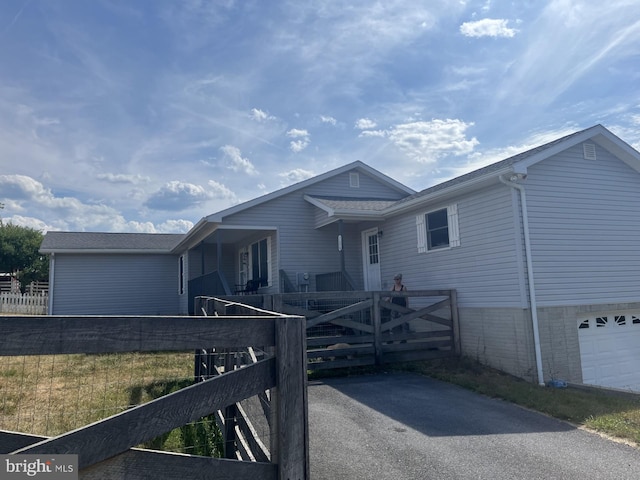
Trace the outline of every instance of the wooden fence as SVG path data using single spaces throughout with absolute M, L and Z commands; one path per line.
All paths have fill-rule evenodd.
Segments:
M 314 292 L 265 295 L 247 295 L 240 297 L 223 297 L 229 301 L 236 301 L 273 311 L 306 317 L 308 370 L 316 370 L 433 359 L 460 355 L 456 290 L 417 290 L 408 292 L 366 291 Z M 402 296 L 409 300 L 406 307 L 393 303 L 390 299 Z M 196 310 L 201 314 L 202 304 L 197 304 Z M 215 314 L 210 309 L 207 314 Z
M 208 345 L 229 349 L 251 346 L 260 346 L 272 353 L 245 366 L 227 368 L 224 373 L 73 431 L 51 438 L 38 437 L 23 433 L 0 431 L 0 454 L 78 454 L 81 479 L 115 480 L 208 478 L 215 479 L 309 479 L 305 339 L 303 317 L 245 310 L 251 314 L 246 316 L 188 317 L 119 317 L 14 316 L 0 317 L 0 356 L 29 355 L 88 354 L 196 350 Z M 267 390 L 270 394 L 269 422 L 271 434 L 261 445 L 269 445 L 268 456 L 262 448 L 253 456 L 256 461 L 241 461 L 144 450 L 132 447 L 254 396 L 263 396 Z M 240 445 L 236 441 L 237 449 L 255 450 L 251 443 Z M 227 453 L 227 457 L 237 458 L 241 455 Z
M 0 293 L 0 313 L 5 314 L 41 315 L 46 315 L 48 311 L 48 305 L 49 297 L 45 294 L 40 294 L 4 293 Z

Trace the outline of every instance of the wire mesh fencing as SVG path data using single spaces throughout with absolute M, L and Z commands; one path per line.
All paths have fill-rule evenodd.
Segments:
M 194 384 L 194 352 L 155 352 L 151 353 L 136 353 L 10 356 L 0 357 L 0 429 L 50 437 L 73 430 L 151 401 Z M 218 457 L 223 456 L 224 446 L 220 422 L 214 414 L 169 432 L 140 446 L 160 450 Z

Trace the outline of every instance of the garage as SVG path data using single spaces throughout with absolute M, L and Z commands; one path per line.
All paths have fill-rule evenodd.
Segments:
M 615 313 L 578 319 L 578 329 L 583 380 L 584 384 L 627 390 L 640 391 L 640 312 L 635 313 Z

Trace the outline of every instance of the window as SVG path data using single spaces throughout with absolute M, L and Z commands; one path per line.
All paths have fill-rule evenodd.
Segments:
M 179 294 L 182 295 L 184 294 L 184 255 L 179 256 Z
M 250 252 L 250 262 L 251 280 L 259 280 L 261 287 L 268 286 L 269 282 L 270 249 L 270 238 L 265 238 L 251 245 L 249 250 Z
M 416 217 L 417 234 L 418 242 L 417 241 L 418 252 L 423 253 L 429 251 L 460 246 L 458 223 L 457 205 L 454 204 L 444 208 L 421 214 Z
M 359 174 L 357 173 L 350 173 L 349 176 L 350 183 L 350 187 L 355 188 L 359 188 Z
M 368 246 L 369 264 L 374 265 L 379 263 L 379 254 L 378 235 L 374 234 L 368 236 Z

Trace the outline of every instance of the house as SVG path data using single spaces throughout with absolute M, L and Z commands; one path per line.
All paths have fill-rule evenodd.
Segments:
M 462 353 L 515 375 L 541 383 L 553 379 L 640 391 L 640 323 L 640 251 L 638 244 L 640 205 L 635 196 L 640 178 L 640 154 L 601 125 L 596 125 L 417 193 L 359 161 L 203 218 L 184 236 L 170 236 L 154 247 L 154 236 L 135 236 L 139 249 L 109 243 L 110 234 L 48 232 L 40 251 L 52 254 L 51 292 L 53 313 L 113 313 L 137 306 L 136 312 L 189 312 L 194 294 L 231 292 L 249 289 L 264 293 L 346 289 L 387 290 L 395 273 L 402 272 L 408 289 L 457 289 Z M 86 284 L 103 289 L 100 302 L 93 298 Z M 141 287 L 142 279 L 155 283 L 153 287 Z M 116 290 L 117 271 L 123 281 Z M 91 243 L 107 242 L 101 248 Z
M 203 218 L 185 235 L 127 234 L 71 232 L 47 232 L 39 252 L 51 255 L 50 310 L 51 314 L 166 314 L 193 313 L 193 298 L 200 294 L 232 294 L 245 288 L 251 279 L 259 293 L 337 289 L 380 289 L 380 275 L 364 275 L 362 265 L 361 242 L 376 246 L 375 226 L 383 221 L 380 211 L 415 191 L 358 161 Z
M 462 353 L 517 376 L 541 383 L 553 379 L 640 391 L 640 205 L 637 194 L 640 181 L 640 154 L 601 125 L 597 125 L 404 198 L 384 211 L 385 223 L 381 251 L 382 276 L 387 277 L 400 270 L 409 288 L 453 288 L 457 289 Z

